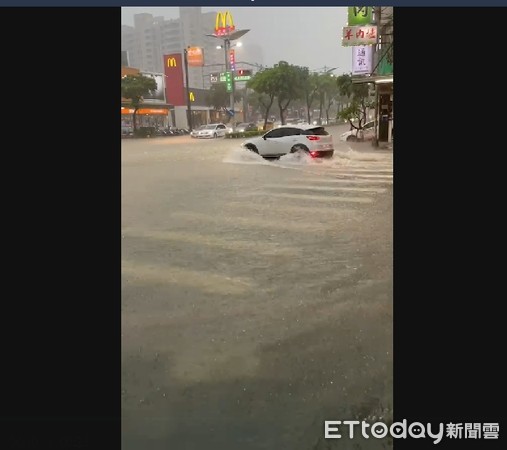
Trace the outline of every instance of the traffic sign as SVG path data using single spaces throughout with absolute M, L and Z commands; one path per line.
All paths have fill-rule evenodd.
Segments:
M 230 91 L 231 93 L 233 88 L 232 83 L 232 73 L 230 72 L 226 72 L 225 75 L 226 91 L 230 93 Z
M 219 73 L 210 73 L 210 82 L 213 83 L 218 83 L 221 74 Z

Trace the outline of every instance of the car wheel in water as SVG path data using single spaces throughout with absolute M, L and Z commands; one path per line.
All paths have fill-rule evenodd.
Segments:
M 346 141 L 349 142 L 357 142 L 358 140 L 357 136 L 351 135 L 347 137 Z
M 309 154 L 309 149 L 305 146 L 301 144 L 294 145 L 291 149 L 290 153 L 295 153 L 301 155 L 305 155 Z
M 257 154 L 259 153 L 257 148 L 253 145 L 251 144 L 249 144 L 245 146 L 246 149 L 252 152 Z

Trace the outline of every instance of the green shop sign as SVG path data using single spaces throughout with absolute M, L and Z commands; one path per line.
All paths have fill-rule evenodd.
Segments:
M 382 75 L 389 75 L 393 74 L 393 55 L 392 46 L 389 50 L 383 53 L 384 56 L 383 56 L 378 65 L 377 72 L 377 74 Z
M 372 7 L 362 6 L 357 6 L 353 7 L 348 7 L 348 26 L 363 25 L 370 24 L 373 20 Z

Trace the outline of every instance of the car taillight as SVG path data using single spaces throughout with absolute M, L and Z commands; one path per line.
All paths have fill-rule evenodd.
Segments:
M 312 157 L 318 156 L 318 152 L 314 151 L 311 151 L 310 154 Z
M 308 140 L 313 141 L 320 140 L 320 137 L 318 136 L 312 135 L 308 135 L 306 136 Z

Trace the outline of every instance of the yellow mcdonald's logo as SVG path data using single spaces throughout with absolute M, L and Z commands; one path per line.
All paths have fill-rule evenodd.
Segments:
M 218 12 L 216 16 L 215 31 L 224 30 L 224 32 L 227 27 L 230 30 L 234 30 L 234 24 L 232 14 L 228 11 L 224 12 Z
M 173 57 L 171 57 L 167 59 L 167 66 L 170 67 L 177 67 L 177 63 L 175 58 Z
M 195 97 L 193 92 L 191 92 L 190 91 L 189 96 L 190 101 L 194 102 L 195 101 Z

